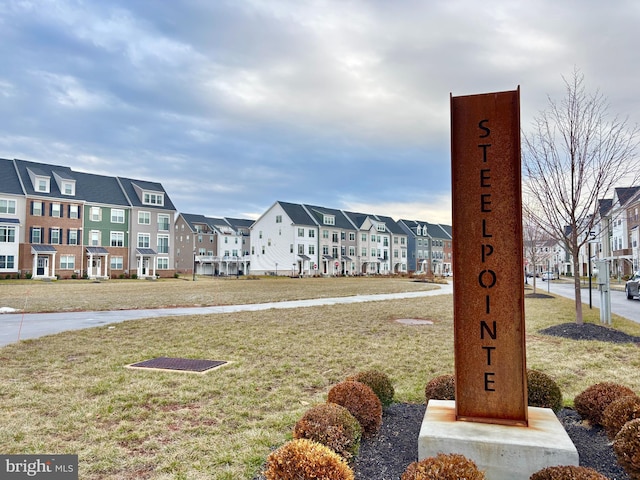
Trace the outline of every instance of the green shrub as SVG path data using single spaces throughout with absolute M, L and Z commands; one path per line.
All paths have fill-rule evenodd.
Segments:
M 563 403 L 562 394 L 560 389 L 556 382 L 550 377 L 544 373 L 539 371 L 538 370 L 527 370 L 528 396 L 528 405 L 534 407 L 551 408 L 555 413 L 562 409 Z
M 434 378 L 427 383 L 425 390 L 426 403 L 428 403 L 430 399 L 441 400 L 455 400 L 455 379 L 454 375 L 446 374 L 448 375 L 442 375 Z
M 574 407 L 583 419 L 587 420 L 593 425 L 600 425 L 602 415 L 606 407 L 615 400 L 624 396 L 634 395 L 633 391 L 627 387 L 622 385 L 610 382 L 602 382 L 589 387 L 575 397 L 574 402 Z
M 361 426 L 364 436 L 373 436 L 379 429 L 382 422 L 382 404 L 372 389 L 363 383 L 351 381 L 344 381 L 331 388 L 328 394 L 328 402 L 335 403 L 348 409 L 351 414 L 357 419 Z
M 602 419 L 601 423 L 605 430 L 609 439 L 613 440 L 622 427 L 629 421 L 640 417 L 640 397 L 633 395 L 619 398 L 613 401 L 610 405 L 606 407 L 602 415 Z
M 551 466 L 543 469 L 531 475 L 530 480 L 607 480 L 607 477 L 590 468 L 578 466 Z
M 392 404 L 395 391 L 392 382 L 386 374 L 377 370 L 369 370 L 367 371 L 360 372 L 353 376 L 347 378 L 346 381 L 355 381 L 363 383 L 371 388 L 381 401 L 383 408 Z
M 625 424 L 617 434 L 613 443 L 613 448 L 619 463 L 631 478 L 636 480 L 640 478 L 640 418 L 629 421 Z
M 326 446 L 307 439 L 296 439 L 287 443 L 269 455 L 267 459 L 265 474 L 266 480 L 354 480 L 354 473 L 343 458 Z
M 486 479 L 484 475 L 478 468 L 474 462 L 459 454 L 444 454 L 440 453 L 435 457 L 431 457 L 418 462 L 414 462 L 410 464 L 402 475 L 400 480 L 457 480 L 461 479 L 470 480 L 481 480 Z
M 295 425 L 293 433 L 294 439 L 304 438 L 320 443 L 330 448 L 343 457 L 348 460 L 357 455 L 359 450 L 362 433 L 362 429 L 357 419 L 343 406 L 333 403 L 326 403 L 310 408 Z

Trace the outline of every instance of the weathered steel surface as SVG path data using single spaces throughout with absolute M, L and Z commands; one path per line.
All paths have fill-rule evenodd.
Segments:
M 519 90 L 451 98 L 454 282 L 454 309 L 456 392 L 456 419 L 461 420 L 504 424 L 527 425 L 527 403 L 523 272 Z

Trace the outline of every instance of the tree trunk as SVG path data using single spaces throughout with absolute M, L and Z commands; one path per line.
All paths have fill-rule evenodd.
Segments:
M 576 320 L 577 325 L 583 325 L 583 317 L 581 295 L 581 283 L 579 263 L 578 249 L 574 249 L 572 257 L 574 269 L 574 280 L 575 298 Z

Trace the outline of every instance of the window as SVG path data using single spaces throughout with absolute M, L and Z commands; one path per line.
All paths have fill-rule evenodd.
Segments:
M 346 232 L 342 231 L 341 234 L 341 240 L 344 241 L 346 240 Z
M 123 257 L 121 256 L 111 256 L 110 259 L 110 268 L 113 270 L 122 270 L 123 268 Z
M 315 255 L 315 246 L 313 245 L 308 245 L 308 251 L 309 255 Z
M 282 223 L 282 215 L 277 215 L 275 219 L 275 222 L 278 223 Z
M 5 214 L 15 214 L 16 212 L 16 201 L 14 200 L 4 199 L 0 199 L 0 213 Z
M 50 206 L 50 216 L 52 217 L 61 218 L 62 216 L 62 209 L 60 204 L 58 203 L 51 203 Z
M 401 237 L 401 245 L 405 245 L 406 241 L 406 237 Z
M 144 193 L 143 196 L 143 204 L 150 205 L 156 205 L 163 206 L 164 204 L 164 198 L 163 194 L 157 193 Z
M 68 215 L 70 219 L 79 219 L 79 206 L 77 205 L 69 205 L 69 215 Z
M 158 253 L 168 254 L 169 252 L 169 236 L 167 235 L 158 235 L 157 242 L 157 249 Z
M 361 240 L 364 242 L 368 241 L 367 240 L 367 234 L 365 233 L 363 233 L 361 237 Z
M 77 245 L 78 243 L 78 230 L 74 229 L 69 229 L 68 232 L 68 242 L 67 240 L 68 245 Z
M 304 237 L 304 228 L 298 228 L 298 237 Z
M 32 205 L 31 214 L 34 216 L 42 216 L 43 214 L 43 203 L 40 201 L 33 201 L 31 205 Z
M 114 231 L 113 230 L 110 234 L 110 246 L 113 247 L 123 247 L 124 245 L 124 232 Z
M 15 264 L 15 259 L 13 255 L 0 255 L 0 269 L 13 269 Z
M 379 232 L 385 232 L 386 230 L 385 224 L 381 223 L 378 223 L 376 226 L 376 230 Z
M 313 229 L 309 229 L 308 233 L 308 237 L 311 238 L 315 238 L 315 230 Z
M 322 248 L 322 254 L 324 255 L 328 255 L 329 253 L 329 249 L 328 245 L 323 245 Z
M 31 242 L 29 243 L 38 244 L 42 243 L 42 228 L 40 227 L 32 227 L 31 230 Z
M 100 246 L 101 242 L 101 232 L 96 230 L 92 230 L 94 231 L 90 231 L 89 240 L 90 247 L 91 246 Z
M 138 224 L 141 224 L 150 225 L 150 212 L 144 211 L 139 211 L 138 214 Z
M 367 249 L 366 247 L 362 247 L 361 252 L 361 256 L 366 257 L 367 255 Z
M 338 243 L 338 232 L 333 232 L 332 235 L 332 242 L 334 243 Z
M 166 257 L 161 257 L 157 258 L 157 268 L 160 270 L 167 270 L 169 267 L 169 259 Z
M 169 231 L 169 220 L 170 218 L 168 214 L 158 214 L 158 230 L 163 231 Z
M 62 187 L 62 193 L 65 195 L 71 196 L 75 195 L 74 183 L 72 182 L 63 182 Z
M 61 242 L 60 229 L 58 228 L 51 228 L 49 233 L 50 235 L 50 244 L 60 244 Z
M 60 269 L 67 269 L 71 270 L 75 269 L 75 256 L 71 255 L 61 255 L 60 260 Z
M 15 241 L 15 227 L 9 226 L 0 226 L 0 243 L 14 243 Z
M 326 225 L 335 225 L 335 217 L 331 215 L 324 215 L 323 219 L 323 223 Z
M 329 231 L 327 230 L 323 230 L 322 233 L 322 238 L 324 239 L 328 239 L 329 237 Z
M 48 179 L 38 179 L 36 183 L 36 190 L 39 192 L 43 192 L 48 193 L 49 191 L 49 183 Z
M 102 221 L 101 220 L 101 208 L 99 207 L 91 207 L 90 210 L 90 220 L 96 222 Z
M 124 224 L 125 220 L 125 214 L 124 210 L 120 209 L 111 209 L 111 223 L 115 223 Z
M 351 241 L 355 241 L 355 236 L 356 238 L 355 232 L 350 232 L 349 235 L 349 240 Z
M 139 233 L 137 239 L 137 247 L 140 248 L 150 248 L 150 234 L 144 233 Z
M 350 246 L 349 249 L 349 256 L 355 256 L 356 254 L 356 248 L 354 246 Z
M 290 253 L 294 253 L 294 244 L 290 244 Z

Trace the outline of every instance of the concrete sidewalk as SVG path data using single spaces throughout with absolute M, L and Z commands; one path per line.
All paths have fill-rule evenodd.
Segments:
M 392 294 L 362 295 L 345 297 L 325 298 L 270 303 L 220 306 L 129 310 L 68 312 L 60 313 L 34 313 L 26 314 L 18 313 L 0 314 L 0 347 L 21 340 L 36 338 L 65 331 L 103 326 L 130 320 L 169 316 L 199 315 L 240 312 L 245 311 L 258 311 L 272 309 L 285 309 L 379 301 L 416 298 L 440 295 L 453 294 L 452 283 L 445 285 L 439 285 L 437 289 L 419 292 L 411 292 Z

